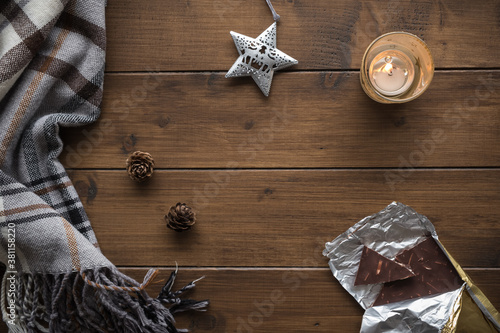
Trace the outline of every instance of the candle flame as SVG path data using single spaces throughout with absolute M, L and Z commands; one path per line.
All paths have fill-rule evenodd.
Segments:
M 390 77 L 393 73 L 393 65 L 390 63 L 388 63 L 384 66 L 383 71 L 386 72 Z

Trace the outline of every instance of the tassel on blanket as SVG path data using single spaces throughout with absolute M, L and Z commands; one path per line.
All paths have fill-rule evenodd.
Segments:
M 157 298 L 150 297 L 144 289 L 157 274 L 157 270 L 150 270 L 141 284 L 117 270 L 104 267 L 84 272 L 73 272 L 65 274 L 24 274 L 15 275 L 10 272 L 5 272 L 2 284 L 2 308 L 3 318 L 12 333 L 30 332 L 52 332 L 56 333 L 69 332 L 125 332 L 171 333 L 186 332 L 176 328 L 173 314 L 181 311 L 192 310 L 204 311 L 209 301 L 180 300 L 179 296 L 186 291 L 193 288 L 197 280 L 175 292 L 171 291 L 178 269 L 173 272 Z M 12 286 L 16 286 L 15 297 L 8 293 Z M 173 304 L 169 309 L 163 305 Z

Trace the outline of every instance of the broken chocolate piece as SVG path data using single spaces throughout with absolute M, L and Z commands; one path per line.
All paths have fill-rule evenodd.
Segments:
M 381 255 L 375 251 L 365 246 L 364 246 L 358 270 L 354 284 L 355 286 L 362 285 L 382 283 L 394 281 L 411 277 L 415 275 L 409 268 L 398 262 L 389 259 Z
M 453 266 L 444 253 L 432 237 L 428 237 L 422 242 L 410 249 L 403 251 L 396 257 L 396 261 L 409 266 L 416 276 L 401 280 L 385 283 L 373 305 L 374 306 L 441 293 L 455 290 L 461 287 L 463 282 Z

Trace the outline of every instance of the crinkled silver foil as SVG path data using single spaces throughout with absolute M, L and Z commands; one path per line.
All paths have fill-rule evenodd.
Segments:
M 403 250 L 411 248 L 430 234 L 437 240 L 437 236 L 434 226 L 426 217 L 417 213 L 410 207 L 400 203 L 394 202 L 381 211 L 371 216 L 366 217 L 331 242 L 326 243 L 323 255 L 330 257 L 329 265 L 335 277 L 341 284 L 358 302 L 365 310 L 373 304 L 379 293 L 383 284 L 353 286 L 362 252 L 365 245 L 388 258 L 393 259 Z
M 412 208 L 400 203 L 394 202 L 381 211 L 371 216 L 366 217 L 331 242 L 326 243 L 323 254 L 330 258 L 329 265 L 335 277 L 341 284 L 358 302 L 366 311 L 363 318 L 361 333 L 396 332 L 440 332 L 449 318 L 453 305 L 460 293 L 461 289 L 445 293 L 372 307 L 383 285 L 378 284 L 353 286 L 356 276 L 363 248 L 365 245 L 388 258 L 393 259 L 402 251 L 411 248 L 430 235 L 437 241 L 438 239 L 434 226 L 426 217 L 415 212 Z
M 454 309 L 463 287 L 456 290 L 436 295 L 398 302 L 372 307 L 366 310 L 364 314 L 360 333 L 379 333 L 383 332 L 400 333 L 409 333 L 413 332 L 426 333 L 439 333 L 447 322 Z

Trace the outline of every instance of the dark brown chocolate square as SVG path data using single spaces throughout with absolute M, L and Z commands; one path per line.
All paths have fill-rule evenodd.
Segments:
M 401 280 L 385 283 L 373 306 L 379 305 L 436 294 L 447 292 L 458 289 L 464 283 L 447 257 L 432 237 L 428 237 L 423 241 L 412 248 L 402 252 L 396 257 L 396 261 L 409 266 L 416 276 Z
M 416 275 L 407 267 L 398 262 L 389 259 L 381 255 L 375 251 L 365 246 L 364 246 L 359 266 L 354 285 L 362 285 L 383 283 L 408 278 Z

